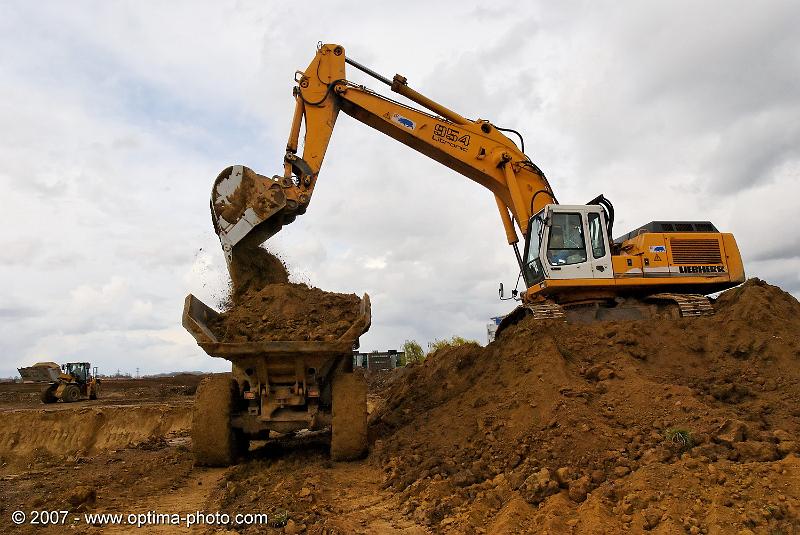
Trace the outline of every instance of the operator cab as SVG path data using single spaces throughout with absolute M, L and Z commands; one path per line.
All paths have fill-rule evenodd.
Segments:
M 613 208 L 600 196 L 595 202 L 599 204 L 579 205 L 547 205 L 530 219 L 523 260 L 523 275 L 528 288 L 546 279 L 613 279 L 613 273 L 611 257 L 610 221 L 613 221 Z
M 82 383 L 88 381 L 90 363 L 68 363 L 63 365 L 62 364 L 62 369 L 66 374 L 70 375 L 75 378 L 76 382 Z

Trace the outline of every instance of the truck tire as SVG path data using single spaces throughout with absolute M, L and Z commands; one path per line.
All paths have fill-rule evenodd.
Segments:
M 51 385 L 44 390 L 41 395 L 41 401 L 45 404 L 51 404 L 57 402 L 57 398 L 55 394 L 56 387 L 55 385 Z
M 238 389 L 237 384 L 232 378 L 230 373 L 215 375 L 202 380 L 197 389 L 194 406 L 191 434 L 193 452 L 196 464 L 210 466 L 227 466 L 234 463 L 238 448 L 234 431 L 231 426 L 231 416 Z
M 74 384 L 69 384 L 64 387 L 62 394 L 62 400 L 65 402 L 75 402 L 79 400 L 81 395 L 79 386 Z
M 332 432 L 330 454 L 333 461 L 344 461 L 353 460 L 363 457 L 366 453 L 368 445 L 367 432 L 367 405 L 366 401 L 367 389 L 366 381 L 362 374 L 356 373 L 340 373 L 334 379 L 332 387 Z

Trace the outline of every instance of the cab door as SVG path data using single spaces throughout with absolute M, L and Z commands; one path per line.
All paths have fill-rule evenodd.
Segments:
M 547 241 L 544 245 L 546 267 L 549 279 L 573 279 L 592 278 L 592 268 L 587 251 L 585 213 L 579 210 L 561 211 L 552 211 L 548 223 Z
M 610 247 L 605 219 L 605 215 L 601 209 L 597 211 L 588 211 L 587 216 L 588 256 L 591 269 L 592 277 L 603 279 L 613 278 L 613 270 Z

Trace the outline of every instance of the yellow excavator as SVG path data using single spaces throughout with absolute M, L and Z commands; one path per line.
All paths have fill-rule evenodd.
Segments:
M 471 120 L 413 90 L 401 74 L 388 79 L 347 56 L 342 45 L 321 43 L 307 70 L 295 72 L 295 109 L 285 154 L 283 175 L 269 178 L 238 164 L 223 170 L 213 185 L 211 202 L 212 220 L 229 263 L 233 249 L 242 242 L 262 243 L 308 209 L 339 110 L 439 162 L 488 189 L 494 195 L 505 235 L 515 254 L 526 290 L 511 295 L 522 302 L 499 329 L 532 313 L 536 318 L 625 319 L 666 315 L 696 316 L 714 313 L 706 295 L 738 285 L 745 280 L 744 266 L 733 234 L 720 232 L 710 221 L 653 221 L 621 236 L 613 237 L 614 207 L 602 194 L 584 205 L 560 205 L 543 171 L 525 155 L 523 138 L 516 130 L 502 128 L 485 119 Z M 346 79 L 347 64 L 368 75 L 425 109 L 420 109 L 397 102 Z M 298 154 L 299 138 L 304 124 L 303 154 Z M 519 137 L 519 146 L 507 134 Z M 519 234 L 525 238 L 520 252 Z

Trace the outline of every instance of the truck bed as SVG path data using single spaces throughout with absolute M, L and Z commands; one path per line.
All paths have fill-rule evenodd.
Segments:
M 359 337 L 369 329 L 371 322 L 371 308 L 369 296 L 365 293 L 362 298 L 358 317 L 351 327 L 336 341 L 266 341 L 235 343 L 219 341 L 208 326 L 208 322 L 220 314 L 191 294 L 186 297 L 181 324 L 195 339 L 200 347 L 210 356 L 224 358 L 228 360 L 256 356 L 303 354 L 313 353 L 318 355 L 351 353 L 357 346 Z

